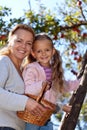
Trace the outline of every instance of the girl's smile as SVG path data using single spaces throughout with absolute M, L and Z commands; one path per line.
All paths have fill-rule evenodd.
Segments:
M 46 40 L 38 40 L 34 43 L 33 47 L 33 51 L 32 52 L 33 56 L 37 59 L 38 63 L 39 61 L 41 65 L 46 66 L 50 66 L 50 62 L 54 53 L 54 49 L 51 44 L 49 40 L 45 39 Z

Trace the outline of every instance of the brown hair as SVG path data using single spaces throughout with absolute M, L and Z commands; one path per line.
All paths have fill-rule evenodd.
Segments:
M 28 31 L 32 33 L 33 37 L 35 37 L 35 34 L 33 29 L 29 26 L 25 24 L 17 24 L 9 33 L 8 38 L 8 42 L 9 44 L 10 37 L 15 34 L 17 30 L 22 29 Z M 9 57 L 10 53 L 10 49 L 8 45 L 6 48 L 5 46 L 2 50 L 1 48 L 0 55 L 8 55 Z
M 53 83 L 52 81 L 54 87 L 53 88 L 56 92 L 58 89 L 59 92 L 63 92 L 64 86 L 64 77 L 62 65 L 62 60 L 60 54 L 60 52 L 56 49 L 55 48 L 55 52 L 53 56 L 51 61 L 52 75 L 52 79 Z M 35 41 L 40 40 L 44 40 L 45 39 L 49 40 L 52 45 L 53 49 L 54 47 L 54 45 L 52 40 L 48 35 L 44 33 L 41 33 L 37 35 L 36 34 L 35 39 L 33 45 L 35 44 Z M 29 55 L 28 60 L 31 62 L 33 62 L 37 60 L 31 55 Z

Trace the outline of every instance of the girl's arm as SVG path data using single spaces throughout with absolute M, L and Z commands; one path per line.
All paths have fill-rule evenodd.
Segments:
M 25 93 L 28 94 L 29 93 L 34 95 L 38 95 L 40 93 L 42 86 L 42 82 L 43 84 L 44 78 L 43 80 L 39 80 L 38 75 L 38 74 L 37 70 L 33 67 L 31 66 L 29 66 L 23 70 L 23 75 L 22 73 L 25 85 Z
M 67 80 L 69 81 L 65 81 L 65 92 L 70 92 L 76 90 L 77 90 L 77 89 L 79 86 L 80 80 Z

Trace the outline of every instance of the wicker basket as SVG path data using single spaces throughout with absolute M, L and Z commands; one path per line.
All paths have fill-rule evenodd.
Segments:
M 41 104 L 45 106 L 49 106 L 48 105 L 52 107 L 54 109 L 48 109 L 44 112 L 42 116 L 37 116 L 33 115 L 28 111 L 27 110 L 23 111 L 19 111 L 17 112 L 17 116 L 26 122 L 40 126 L 43 126 L 47 121 L 50 117 L 54 111 L 55 107 L 55 104 L 53 104 L 50 102 L 42 98 L 44 94 L 46 87 L 47 86 L 44 86 L 41 91 L 40 95 L 39 96 L 31 95 L 32 94 L 28 94 L 26 95 L 32 98 Z

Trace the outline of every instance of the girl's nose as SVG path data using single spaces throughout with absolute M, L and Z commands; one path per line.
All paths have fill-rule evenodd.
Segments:
M 45 55 L 45 51 L 42 51 L 42 55 Z

